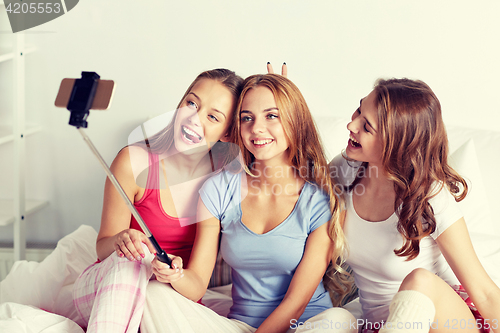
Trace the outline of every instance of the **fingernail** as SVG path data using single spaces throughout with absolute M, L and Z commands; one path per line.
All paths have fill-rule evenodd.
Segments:
M 267 62 L 267 64 L 270 64 L 270 62 Z
M 141 256 L 137 256 L 136 259 L 137 261 L 141 261 L 142 259 L 142 257 Z
M 283 65 L 286 65 L 286 62 L 284 62 Z
M 119 257 L 123 257 L 125 255 L 123 253 L 119 253 Z
M 141 257 L 144 258 L 145 256 L 145 254 L 141 254 Z
M 180 278 L 184 277 L 184 274 L 181 274 Z
M 131 256 L 127 258 L 131 261 L 132 261 L 135 259 Z

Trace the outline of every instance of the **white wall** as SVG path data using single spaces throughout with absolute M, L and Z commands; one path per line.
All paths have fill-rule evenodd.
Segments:
M 27 41 L 37 46 L 39 51 L 27 57 L 27 119 L 43 124 L 44 131 L 27 140 L 29 178 L 26 187 L 34 198 L 49 198 L 51 205 L 28 219 L 28 241 L 51 242 L 74 230 L 81 224 L 89 224 L 98 229 L 102 204 L 104 173 L 75 129 L 68 125 L 69 111 L 56 109 L 53 104 L 61 79 L 67 77 L 79 77 L 82 70 L 95 71 L 104 79 L 115 79 L 117 86 L 111 110 L 91 113 L 87 132 L 106 160 L 111 163 L 117 151 L 126 144 L 129 132 L 148 117 L 173 110 L 188 85 L 200 71 L 217 67 L 228 67 L 243 76 L 264 72 L 266 62 L 271 61 L 277 69 L 284 60 L 289 66 L 289 76 L 302 90 L 314 114 L 347 116 L 352 113 L 378 77 L 406 77 L 422 79 L 432 87 L 441 101 L 446 122 L 486 129 L 498 130 L 500 123 L 498 96 L 500 89 L 500 47 L 500 1 L 431 0 L 409 1 L 403 0 L 237 1 L 93 0 L 82 0 L 75 8 L 60 18 L 25 32 Z M 11 189 L 9 176 L 1 176 L 1 196 L 6 197 Z M 1 227 L 0 240 L 12 239 L 12 227 Z M 9 156 L 8 148 L 2 147 L 1 156 Z

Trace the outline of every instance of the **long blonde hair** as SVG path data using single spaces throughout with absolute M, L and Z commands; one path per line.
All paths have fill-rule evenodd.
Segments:
M 306 181 L 319 187 L 330 199 L 330 207 L 332 218 L 329 227 L 329 234 L 333 242 L 332 264 L 324 278 L 325 286 L 337 294 L 335 298 L 342 297 L 349 289 L 344 280 L 335 272 L 346 272 L 340 267 L 345 260 L 346 248 L 345 236 L 343 232 L 343 225 L 345 214 L 343 210 L 344 204 L 341 188 L 330 178 L 327 164 L 322 144 L 315 123 L 305 100 L 303 96 L 295 84 L 283 76 L 274 74 L 267 74 L 263 75 L 254 75 L 246 78 L 237 105 L 237 111 L 240 112 L 245 95 L 248 91 L 257 87 L 266 87 L 272 92 L 278 109 L 278 113 L 289 147 L 289 164 L 297 170 L 300 177 Z M 249 168 L 254 159 L 253 155 L 245 148 L 241 135 L 241 121 L 236 121 L 231 141 L 236 143 L 241 151 L 245 170 L 250 173 Z

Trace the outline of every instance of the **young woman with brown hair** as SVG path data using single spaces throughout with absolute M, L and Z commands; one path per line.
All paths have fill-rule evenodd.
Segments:
M 422 82 L 405 79 L 378 80 L 373 91 L 363 99 L 347 127 L 351 134 L 344 155 L 336 157 L 330 164 L 331 172 L 341 184 L 347 185 L 346 201 L 347 211 L 344 229 L 349 247 L 348 264 L 352 267 L 356 284 L 358 288 L 365 321 L 363 332 L 388 332 L 488 332 L 490 328 L 497 333 L 500 317 L 500 290 L 487 274 L 475 254 L 463 217 L 457 205 L 467 194 L 467 183 L 448 164 L 448 144 L 439 101 L 429 86 Z M 352 170 L 355 178 L 341 179 Z
M 240 92 L 243 79 L 228 69 L 216 69 L 202 72 L 188 88 L 181 100 L 170 124 L 158 133 L 138 143 L 131 144 L 120 151 L 111 165 L 113 173 L 164 251 L 180 257 L 188 262 L 196 233 L 196 208 L 199 188 L 212 172 L 224 163 L 213 158 L 211 151 L 215 143 L 226 138 L 234 123 L 236 102 Z M 151 261 L 155 250 L 111 182 L 107 180 L 105 185 L 102 218 L 96 245 L 98 261 L 83 272 L 75 283 L 73 294 L 74 303 L 81 317 L 79 324 L 87 327 L 87 332 L 137 332 L 142 316 L 146 287 L 152 275 Z M 182 195 L 173 191 L 174 182 L 182 188 Z

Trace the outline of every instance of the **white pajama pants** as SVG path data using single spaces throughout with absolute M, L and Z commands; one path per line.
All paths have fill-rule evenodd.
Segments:
M 166 333 L 171 332 L 176 333 L 180 332 L 185 333 L 254 333 L 256 329 L 243 322 L 221 316 L 209 308 L 188 299 L 181 295 L 170 286 L 156 281 L 151 281 L 147 287 L 147 294 L 143 317 L 141 324 L 141 333 Z M 287 332 L 317 332 L 328 333 L 332 332 L 339 333 L 347 332 L 351 333 L 358 332 L 355 327 L 356 319 L 347 310 L 340 308 L 331 308 L 311 318 L 306 323 L 291 322 L 291 329 Z

